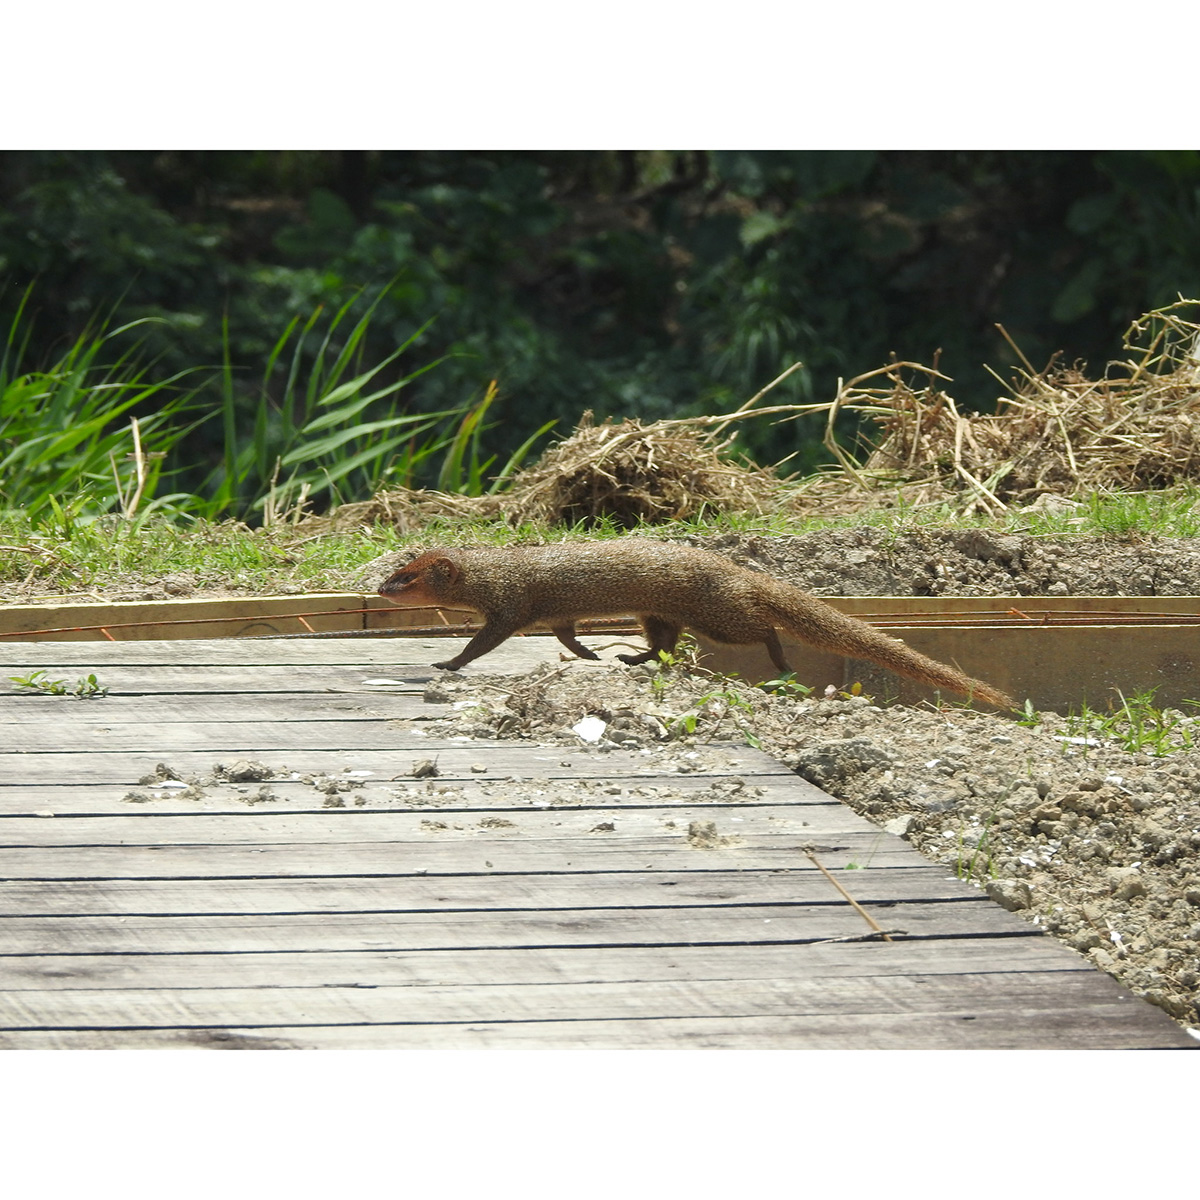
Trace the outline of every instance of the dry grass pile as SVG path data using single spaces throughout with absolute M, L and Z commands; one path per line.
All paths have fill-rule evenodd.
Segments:
M 623 528 L 722 513 L 762 513 L 777 507 L 785 490 L 782 482 L 771 470 L 744 466 L 726 457 L 732 437 L 722 437 L 721 418 L 662 420 L 645 424 L 635 419 L 595 424 L 588 412 L 571 436 L 551 448 L 536 464 L 516 479 L 504 506 L 512 523 L 589 523 L 606 518 Z
M 899 361 L 848 381 L 831 403 L 755 408 L 761 397 L 800 365 L 795 365 L 732 414 L 643 423 L 634 419 L 595 423 L 587 412 L 572 435 L 553 446 L 530 468 L 516 473 L 503 493 L 474 497 L 400 488 L 311 520 L 339 530 L 385 521 L 405 533 L 421 530 L 432 519 L 505 520 L 511 525 L 587 524 L 606 519 L 624 528 L 711 515 L 839 515 L 867 508 L 933 505 L 992 514 L 1048 496 L 1167 488 L 1200 480 L 1200 325 L 1186 318 L 1200 301 L 1184 300 L 1141 317 L 1125 335 L 1125 359 L 1111 364 L 1102 379 L 1089 379 L 1081 368 L 1051 365 L 1039 373 L 1013 346 L 1024 365 L 1007 384 L 995 414 L 962 413 L 944 385 L 951 381 L 934 367 Z M 732 425 L 745 418 L 772 415 L 780 420 L 815 411 L 827 415 L 826 444 L 838 465 L 800 482 L 780 479 L 775 470 L 740 463 L 731 459 Z M 834 428 L 848 413 L 873 430 L 861 436 L 863 450 L 857 459 L 838 442 Z
M 501 495 L 472 496 L 422 489 L 397 488 L 378 493 L 371 500 L 341 505 L 326 515 L 311 515 L 300 521 L 298 528 L 307 535 L 329 532 L 343 533 L 377 524 L 392 525 L 402 534 L 417 532 L 436 519 L 469 522 L 475 520 L 495 520 L 505 508 L 505 497 Z
M 726 431 L 739 420 L 764 416 L 788 417 L 814 406 L 784 405 L 765 408 L 754 407 L 763 396 L 801 365 L 795 364 L 732 414 L 643 422 L 633 419 L 595 423 L 587 412 L 571 435 L 549 448 L 533 466 L 514 474 L 508 487 L 499 493 L 475 497 L 404 488 L 380 493 L 370 501 L 343 505 L 326 517 L 308 517 L 301 526 L 306 533 L 329 530 L 344 531 L 377 523 L 393 524 L 402 534 L 417 531 L 434 519 L 470 521 L 502 518 L 511 525 L 591 524 L 606 519 L 621 528 L 728 513 L 764 514 L 789 504 L 790 486 L 771 469 L 739 464 L 728 455 L 735 437 Z
M 800 489 L 810 502 L 878 503 L 884 493 L 912 504 L 949 502 L 968 511 L 998 512 L 1048 494 L 1159 489 L 1200 479 L 1200 326 L 1182 316 L 1200 302 L 1184 301 L 1141 317 L 1125 335 L 1126 359 L 1111 364 L 1103 379 L 1090 379 L 1079 369 L 1054 365 L 1039 373 L 1025 360 L 994 415 L 962 414 L 941 384 L 947 379 L 933 367 L 898 362 L 850 381 L 827 408 L 827 444 L 841 466 Z M 864 415 L 878 427 L 862 461 L 856 461 L 833 437 L 834 423 L 843 412 Z

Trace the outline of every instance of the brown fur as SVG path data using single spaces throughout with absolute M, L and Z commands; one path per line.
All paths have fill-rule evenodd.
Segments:
M 632 665 L 656 658 L 660 651 L 672 651 L 684 626 L 720 642 L 737 645 L 762 642 L 780 672 L 790 672 L 776 630 L 781 629 L 817 647 L 878 664 L 907 677 L 1004 708 L 1012 707 L 1011 699 L 994 688 L 926 656 L 869 625 L 776 578 L 741 567 L 722 555 L 692 547 L 642 538 L 537 546 L 429 550 L 391 575 L 378 589 L 381 595 L 401 601 L 407 607 L 433 605 L 474 609 L 485 618 L 484 626 L 456 658 L 433 665 L 454 671 L 498 646 L 510 636 L 538 622 L 546 622 L 564 645 L 583 658 L 599 657 L 576 640 L 576 619 L 633 614 L 640 618 L 650 645 L 646 652 L 618 657 Z

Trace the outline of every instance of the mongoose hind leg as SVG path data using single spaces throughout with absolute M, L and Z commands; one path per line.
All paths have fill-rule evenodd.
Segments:
M 617 655 L 619 660 L 630 665 L 637 665 L 653 660 L 657 660 L 660 652 L 670 653 L 674 650 L 682 630 L 682 625 L 653 615 L 643 615 L 641 619 L 646 636 L 650 644 L 648 649 L 640 654 L 632 655 Z
M 774 666 L 783 674 L 793 674 L 794 670 L 785 659 L 777 631 L 773 627 L 762 640 Z
M 552 627 L 552 632 L 564 646 L 581 658 L 589 660 L 597 660 L 601 657 L 596 653 L 578 641 L 575 630 L 574 622 Z

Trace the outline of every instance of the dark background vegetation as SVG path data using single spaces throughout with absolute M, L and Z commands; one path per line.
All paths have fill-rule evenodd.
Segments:
M 584 411 L 655 418 L 734 408 L 798 358 L 807 365 L 780 388 L 774 400 L 829 400 L 839 379 L 880 367 L 890 355 L 929 362 L 937 352 L 959 403 L 985 409 L 1001 390 L 982 364 L 1004 371 L 1015 357 L 994 326 L 1001 322 L 1036 367 L 1057 350 L 1097 371 L 1120 351 L 1120 335 L 1137 314 L 1177 298 L 1200 296 L 1200 152 L 908 152 L 588 151 L 584 152 L 164 151 L 160 152 L 7 152 L 0 157 L 0 319 L 7 328 L 26 285 L 33 281 L 31 357 L 51 356 L 97 318 L 166 317 L 137 331 L 160 373 L 221 365 L 225 319 L 240 408 L 249 423 L 261 403 L 262 366 L 291 316 L 337 307 L 362 288 L 362 306 L 377 298 L 363 363 L 380 361 L 431 317 L 437 318 L 400 364 L 406 372 L 447 353 L 453 356 L 402 392 L 406 405 L 432 411 L 479 400 L 492 377 L 500 382 L 490 446 L 503 454 L 553 416 L 564 433 Z M 801 468 L 822 461 L 818 427 L 795 423 L 759 432 L 748 448 L 763 462 L 795 452 Z M 190 454 L 198 472 L 222 454 L 219 420 L 192 434 Z

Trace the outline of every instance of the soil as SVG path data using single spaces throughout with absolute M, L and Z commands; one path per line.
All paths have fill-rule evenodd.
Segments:
M 981 528 L 899 532 L 873 527 L 859 527 L 777 537 L 711 536 L 695 541 L 713 550 L 721 550 L 747 565 L 758 565 L 815 594 L 827 596 L 1065 596 L 1069 595 L 1200 596 L 1200 539 L 1162 537 L 1131 542 L 1093 536 L 1037 536 L 996 532 Z
M 956 706 L 881 706 L 865 698 L 840 695 L 785 696 L 699 672 L 574 662 L 517 676 L 484 675 L 486 664 L 432 682 L 429 697 L 463 703 L 455 715 L 425 726 L 449 735 L 557 740 L 579 746 L 576 726 L 589 715 L 602 745 L 640 747 L 666 755 L 750 738 L 778 760 L 1071 947 L 1200 1036 L 1200 750 L 1180 748 L 1156 757 L 1103 736 L 1082 737 L 1059 713 L 1041 713 L 1028 722 Z M 1200 595 L 1200 549 L 1181 539 L 1132 544 L 1093 538 L 1038 538 L 981 531 L 923 531 L 905 534 L 862 528 L 788 537 L 709 537 L 702 543 L 824 595 Z M 1168 711 L 1176 747 L 1200 740 L 1195 716 Z

